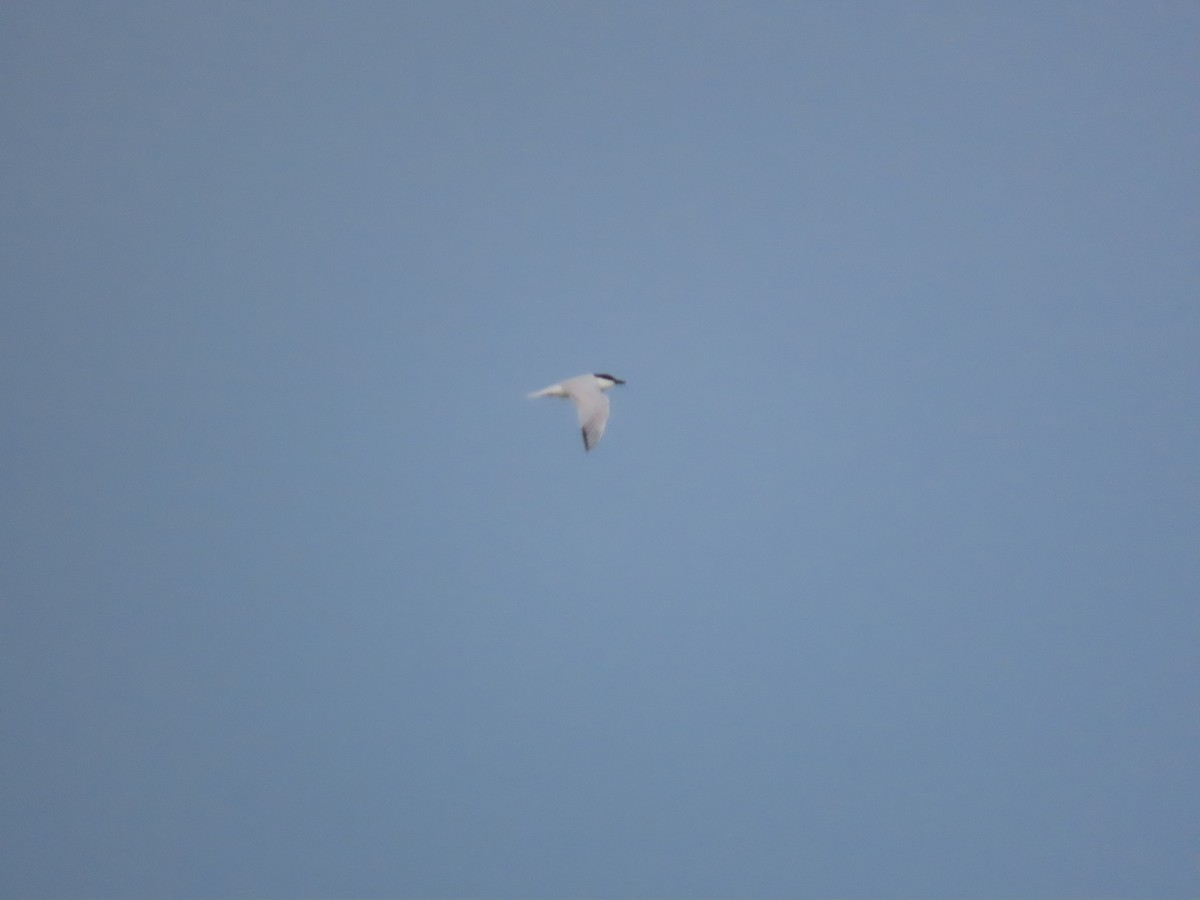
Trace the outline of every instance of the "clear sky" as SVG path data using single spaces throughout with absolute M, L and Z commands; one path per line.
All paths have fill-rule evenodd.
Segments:
M 0 721 L 0 895 L 148 897 L 1177 898 L 1200 892 L 1200 6 L 1191 2 L 454 3 L 154 2 L 0 4 Z M 523 395 L 563 378 L 596 370 L 620 377 L 604 442 L 585 455 L 569 404 Z

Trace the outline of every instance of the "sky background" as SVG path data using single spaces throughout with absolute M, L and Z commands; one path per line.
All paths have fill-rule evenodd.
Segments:
M 13 896 L 238 897 L 1196 897 L 1200 884 L 1200 13 L 1197 3 L 461 3 L 154 2 L 0 4 L 0 720 L 0 895 Z M 523 394 L 589 370 L 621 376 L 604 442 L 585 455 L 570 405 Z

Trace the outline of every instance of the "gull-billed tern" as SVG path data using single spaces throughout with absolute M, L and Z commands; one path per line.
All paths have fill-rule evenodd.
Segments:
M 530 398 L 549 396 L 569 398 L 575 403 L 586 452 L 590 450 L 601 440 L 609 415 L 609 399 L 603 392 L 614 386 L 625 382 L 609 374 L 597 373 L 577 376 L 529 394 Z

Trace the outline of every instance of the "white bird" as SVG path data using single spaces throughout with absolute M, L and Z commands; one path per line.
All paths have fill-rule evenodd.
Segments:
M 601 440 L 609 415 L 609 399 L 603 392 L 614 386 L 625 382 L 609 374 L 597 373 L 577 376 L 529 394 L 530 398 L 549 396 L 569 398 L 575 403 L 586 452 L 590 450 Z

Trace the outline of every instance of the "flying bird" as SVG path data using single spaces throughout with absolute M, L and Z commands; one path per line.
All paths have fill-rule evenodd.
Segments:
M 577 376 L 529 394 L 530 398 L 551 396 L 571 399 L 575 405 L 586 451 L 590 451 L 602 438 L 609 415 L 609 399 L 603 392 L 625 382 L 609 374 L 597 373 Z

